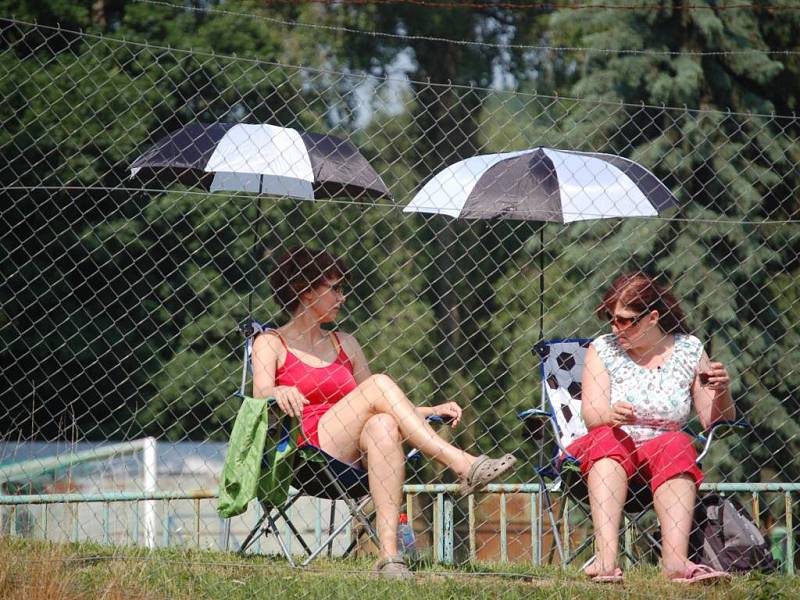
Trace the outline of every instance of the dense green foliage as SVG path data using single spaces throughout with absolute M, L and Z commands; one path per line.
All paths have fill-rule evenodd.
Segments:
M 519 447 L 521 433 L 513 413 L 538 401 L 535 361 L 529 350 L 539 337 L 540 259 L 545 266 L 545 336 L 597 335 L 603 327 L 590 316 L 599 291 L 620 269 L 645 268 L 673 281 L 699 334 L 736 376 L 736 401 L 756 427 L 744 443 L 718 444 L 715 477 L 796 479 L 798 448 L 800 304 L 796 293 L 799 264 L 797 224 L 764 223 L 799 218 L 798 120 L 768 116 L 796 111 L 800 92 L 798 55 L 771 52 L 795 48 L 800 35 L 800 11 L 679 10 L 677 2 L 652 2 L 663 10 L 517 11 L 497 8 L 436 10 L 419 6 L 278 5 L 266 9 L 255 1 L 226 1 L 224 14 L 119 0 L 84 3 L 3 1 L 0 42 L 2 243 L 3 303 L 0 325 L 4 379 L 0 428 L 6 437 L 134 438 L 146 433 L 173 439 L 224 439 L 237 403 L 230 396 L 239 378 L 237 323 L 247 315 L 251 292 L 256 316 L 281 320 L 265 281 L 270 259 L 281 247 L 297 242 L 330 247 L 352 266 L 349 312 L 340 327 L 357 333 L 375 369 L 395 376 L 417 404 L 457 398 L 470 409 L 460 443 L 479 451 Z M 566 226 L 511 222 L 462 222 L 403 214 L 399 209 L 436 169 L 479 152 L 515 150 L 540 145 L 620 153 L 651 167 L 683 201 L 673 220 L 594 222 Z M 165 193 L 131 189 L 126 166 L 156 137 L 192 120 L 265 122 L 348 136 L 370 160 L 392 190 L 397 206 L 350 205 L 203 194 L 177 187 Z M 349 28 L 336 30 L 287 26 L 259 16 Z M 352 28 L 411 34 L 415 39 L 359 35 Z M 496 43 L 561 46 L 573 50 L 528 50 Z M 447 44 L 433 37 L 471 39 L 488 45 Z

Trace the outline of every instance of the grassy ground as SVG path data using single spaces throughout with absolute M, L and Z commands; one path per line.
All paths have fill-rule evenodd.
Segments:
M 615 598 L 656 598 L 660 600 L 683 598 L 797 598 L 800 579 L 778 575 L 750 575 L 737 578 L 730 583 L 713 587 L 686 587 L 664 581 L 653 567 L 636 568 L 627 573 L 625 586 L 600 585 L 585 581 L 576 570 L 561 571 L 558 567 L 531 568 L 520 565 L 480 564 L 470 567 L 447 569 L 433 565 L 420 567 L 413 582 L 399 582 L 376 579 L 369 574 L 372 561 L 368 559 L 321 561 L 306 570 L 291 569 L 282 559 L 264 557 L 239 558 L 234 555 L 207 551 L 161 550 L 152 552 L 131 548 L 113 548 L 91 545 L 56 545 L 12 539 L 0 539 L 0 598 L 10 600 L 159 599 L 163 598 L 229 600 L 264 598 L 360 599 L 365 598 L 423 600 L 438 598 L 507 598 L 546 599 L 589 598 L 596 600 Z

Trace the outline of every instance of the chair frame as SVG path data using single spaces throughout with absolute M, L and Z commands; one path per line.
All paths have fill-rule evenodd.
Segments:
M 315 447 L 309 446 L 299 449 L 301 453 L 319 451 L 324 458 L 319 462 L 308 456 L 295 457 L 307 464 L 312 463 L 319 464 L 320 471 L 327 479 L 327 483 L 336 493 L 326 497 L 331 500 L 330 520 L 327 536 L 315 550 L 311 548 L 291 520 L 287 513 L 297 500 L 306 495 L 301 489 L 291 496 L 283 506 L 271 506 L 261 501 L 262 515 L 256 524 L 242 543 L 237 553 L 243 555 L 262 535 L 266 537 L 271 533 L 275 536 L 282 553 L 292 567 L 297 566 L 285 540 L 278 526 L 278 518 L 282 519 L 292 534 L 298 541 L 306 554 L 306 559 L 299 565 L 305 567 L 327 549 L 328 558 L 332 556 L 334 539 L 355 520 L 363 526 L 363 530 L 352 539 L 342 556 L 349 556 L 356 547 L 362 535 L 366 534 L 376 545 L 380 542 L 372 522 L 374 512 L 367 513 L 365 510 L 371 498 L 368 493 L 359 496 L 352 494 L 350 489 L 344 487 L 331 469 L 329 459 L 336 461 Z M 350 515 L 336 527 L 336 500 L 344 500 Z M 354 471 L 367 473 L 355 468 Z
M 592 339 L 582 338 L 557 338 L 552 340 L 541 341 L 534 346 L 533 352 L 540 360 L 539 370 L 541 378 L 541 408 L 521 411 L 517 416 L 526 426 L 527 432 L 533 432 L 529 436 L 539 448 L 539 465 L 535 469 L 544 498 L 545 506 L 556 547 L 563 566 L 567 566 L 584 550 L 595 541 L 593 536 L 586 538 L 568 557 L 558 533 L 557 521 L 553 509 L 550 494 L 564 484 L 564 494 L 569 494 L 569 488 L 575 485 L 565 477 L 565 471 L 576 470 L 579 466 L 579 460 L 569 454 L 562 442 L 562 433 L 556 414 L 558 410 L 550 395 L 546 381 L 545 363 L 548 355 L 548 347 L 560 343 L 589 343 Z M 627 533 L 631 527 L 639 528 L 640 532 L 656 549 L 660 550 L 660 543 L 647 531 L 637 526 L 642 518 L 651 510 L 652 498 L 646 496 L 650 489 L 644 486 L 644 490 L 634 487 L 634 493 L 629 493 L 625 508 L 625 514 L 629 516 L 629 521 L 623 528 L 622 533 Z M 748 423 L 743 420 L 730 421 L 721 420 L 714 423 L 699 436 L 687 431 L 703 447 L 696 460 L 698 467 L 710 449 L 713 439 L 733 430 L 748 428 Z M 557 446 L 555 453 L 548 464 L 543 464 L 543 431 L 548 423 Z M 636 562 L 634 558 L 623 545 L 622 552 L 629 560 Z M 586 511 L 589 503 L 576 498 L 579 505 Z M 552 480 L 553 484 L 548 488 L 545 478 Z M 590 564 L 594 556 L 584 566 Z
M 379 547 L 379 539 L 373 523 L 375 511 L 365 511 L 371 500 L 368 488 L 367 471 L 355 466 L 344 463 L 327 454 L 320 448 L 307 444 L 297 449 L 293 471 L 295 479 L 304 465 L 319 465 L 319 471 L 315 476 L 324 475 L 325 481 L 317 481 L 322 490 L 331 490 L 326 493 L 305 489 L 311 485 L 307 480 L 300 483 L 283 506 L 271 506 L 261 501 L 262 515 L 243 541 L 237 553 L 242 555 L 262 536 L 267 536 L 271 533 L 275 536 L 282 553 L 292 567 L 297 566 L 286 542 L 278 526 L 278 518 L 282 519 L 293 536 L 298 540 L 307 556 L 300 566 L 305 567 L 327 549 L 328 558 L 332 556 L 334 539 L 353 522 L 358 522 L 362 528 L 344 551 L 343 556 L 347 558 L 354 550 L 365 533 L 375 545 Z M 312 549 L 289 518 L 288 511 L 303 495 L 332 500 L 327 536 L 316 549 Z M 272 326 L 261 324 L 253 318 L 240 323 L 239 330 L 245 335 L 241 384 L 236 396 L 244 397 L 248 379 L 248 374 L 252 374 L 252 345 L 256 335 L 271 330 Z M 336 500 L 344 501 L 350 515 L 336 526 Z M 357 481 L 351 485 L 343 485 L 332 466 L 349 472 Z M 285 442 L 293 432 L 282 419 L 277 425 L 283 428 L 279 443 Z M 413 449 L 405 455 L 407 463 L 418 459 L 422 456 L 417 449 Z M 426 419 L 432 424 L 441 424 L 447 421 L 441 417 L 433 416 Z M 230 520 L 225 525 L 226 541 L 230 534 Z M 268 405 L 273 407 L 277 401 L 273 398 L 266 398 Z M 276 434 L 278 429 L 270 426 L 270 432 Z

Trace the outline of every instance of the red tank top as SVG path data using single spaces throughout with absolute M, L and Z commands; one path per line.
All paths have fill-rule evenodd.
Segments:
M 290 350 L 282 337 L 276 332 L 286 351 L 286 358 L 283 365 L 276 370 L 275 383 L 279 386 L 295 386 L 311 403 L 305 407 L 307 409 L 315 405 L 334 404 L 357 387 L 353 374 L 353 367 L 340 342 L 335 333 L 331 333 L 339 350 L 337 356 L 331 364 L 321 367 L 314 367 L 303 362 Z
M 275 382 L 277 386 L 295 386 L 311 403 L 304 406 L 301 422 L 303 433 L 297 442 L 301 445 L 308 443 L 319 448 L 318 424 L 321 418 L 333 405 L 357 387 L 354 377 L 352 364 L 345 352 L 336 333 L 331 332 L 339 351 L 336 358 L 331 364 L 321 367 L 310 366 L 293 354 L 281 336 L 276 332 L 286 351 L 286 358 L 283 365 L 276 370 Z

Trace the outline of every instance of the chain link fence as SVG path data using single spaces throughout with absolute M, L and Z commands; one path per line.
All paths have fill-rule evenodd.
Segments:
M 425 484 L 451 484 L 455 476 L 430 462 L 410 471 L 408 500 L 419 548 L 442 561 L 444 500 L 453 512 L 451 560 L 555 561 L 553 532 L 536 511 L 535 468 L 552 451 L 530 440 L 516 413 L 543 404 L 535 343 L 546 338 L 593 338 L 609 330 L 592 315 L 603 291 L 620 272 L 644 269 L 670 282 L 711 358 L 727 365 L 737 411 L 752 427 L 715 442 L 703 465 L 707 483 L 742 484 L 740 497 L 775 538 L 775 552 L 791 571 L 798 494 L 753 486 L 797 482 L 800 469 L 798 346 L 800 342 L 800 227 L 800 123 L 793 117 L 620 104 L 370 76 L 157 46 L 2 18 L 0 55 L 2 280 L 0 424 L 3 468 L 23 463 L 27 469 L 4 480 L 3 531 L 53 539 L 234 549 L 256 518 L 256 507 L 235 522 L 230 533 L 216 515 L 215 489 L 237 409 L 242 340 L 237 324 L 251 316 L 280 326 L 285 320 L 267 281 L 276 257 L 293 244 L 325 249 L 345 260 L 350 284 L 338 327 L 358 339 L 374 372 L 390 375 L 417 406 L 456 401 L 465 409 L 462 425 L 441 435 L 472 454 L 514 452 L 519 463 L 505 482 L 532 486 L 451 503 L 449 494 Z M 615 154 L 634 159 L 655 173 L 676 196 L 678 208 L 650 218 L 594 220 L 565 224 L 515 220 L 467 220 L 402 212 L 416 191 L 437 172 L 463 158 L 540 146 Z M 130 164 L 162 136 L 190 122 L 267 123 L 339 136 L 358 148 L 390 189 L 392 200 L 336 199 L 315 201 L 142 184 L 130 178 Z M 297 524 L 319 538 L 327 528 L 328 504 L 312 499 L 296 507 Z M 568 525 L 556 534 L 574 546 L 591 534 L 591 521 L 555 497 Z M 136 448 L 86 463 L 75 455 L 145 438 L 156 439 L 155 463 Z M 76 502 L 74 494 L 102 498 L 147 493 L 126 502 Z M 71 503 L 36 504 L 56 494 L 70 495 Z M 156 482 L 145 483 L 145 464 L 157 464 Z M 653 552 L 640 544 L 633 559 L 650 561 Z M 350 542 L 347 529 L 334 550 L 340 554 Z

